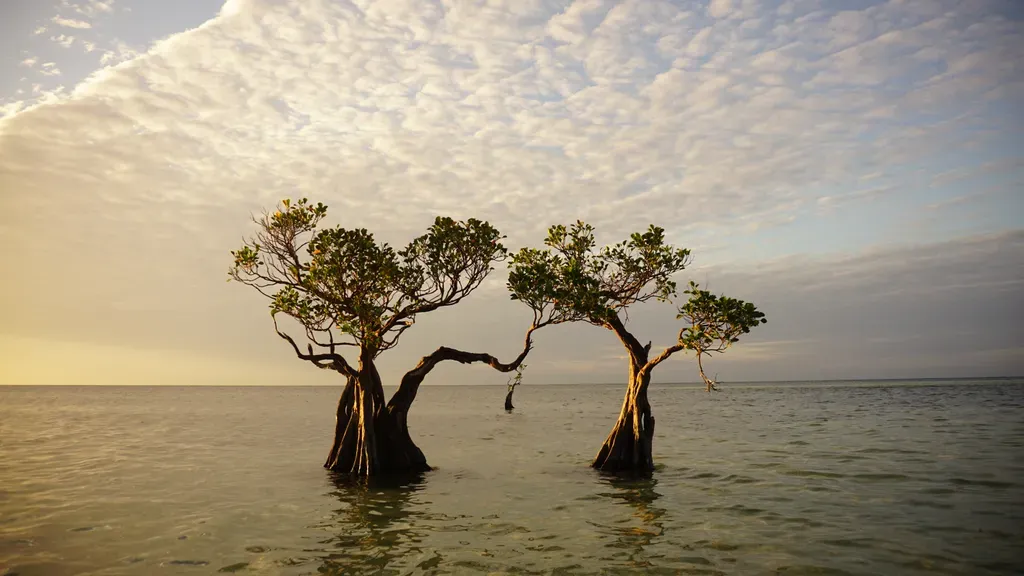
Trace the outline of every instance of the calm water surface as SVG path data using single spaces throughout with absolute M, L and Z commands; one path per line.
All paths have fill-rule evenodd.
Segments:
M 516 412 L 503 412 L 504 387 L 424 387 L 410 416 L 415 438 L 437 470 L 404 482 L 357 487 L 335 482 L 320 466 L 330 444 L 336 388 L 0 388 L 0 575 L 134 574 L 733 574 L 1024 574 L 1024 380 L 970 383 L 732 386 L 713 396 L 689 387 L 656 385 L 651 393 L 658 424 L 654 455 L 660 466 L 652 479 L 629 481 L 603 477 L 586 467 L 618 415 L 620 386 L 525 386 L 516 391 Z

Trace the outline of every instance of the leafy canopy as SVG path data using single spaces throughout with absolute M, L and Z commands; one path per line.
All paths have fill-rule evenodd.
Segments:
M 508 285 L 512 299 L 524 301 L 533 308 L 549 314 L 557 322 L 586 321 L 601 325 L 629 305 L 654 299 L 665 301 L 676 294 L 676 283 L 670 278 L 690 262 L 690 250 L 675 248 L 665 243 L 664 229 L 651 225 L 646 232 L 631 234 L 629 238 L 615 245 L 596 249 L 593 226 L 577 220 L 572 226 L 556 225 L 551 227 L 545 240 L 546 249 L 523 248 L 511 257 Z
M 303 198 L 297 201 L 283 200 L 276 211 L 254 219 L 259 231 L 232 254 L 235 259 L 229 277 L 251 286 L 270 299 L 271 314 L 284 313 L 301 323 L 311 341 L 322 346 L 355 345 L 378 352 L 391 348 L 419 314 L 458 303 L 478 287 L 497 262 L 505 260 L 507 251 L 500 241 L 504 237 L 488 222 L 472 219 L 461 221 L 439 216 L 425 233 L 400 250 L 376 241 L 367 229 L 319 228 L 328 208 Z
M 767 323 L 764 313 L 760 312 L 753 303 L 729 297 L 716 295 L 706 290 L 701 289 L 697 283 L 691 281 L 685 293 L 689 295 L 689 299 L 679 308 L 677 319 L 684 319 L 690 326 L 680 331 L 679 343 L 684 349 L 693 350 L 699 355 L 705 353 L 722 352 L 738 341 L 740 336 L 749 332 L 754 327 Z

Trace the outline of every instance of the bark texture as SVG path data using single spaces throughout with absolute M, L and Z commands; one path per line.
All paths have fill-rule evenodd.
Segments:
M 408 404 L 385 404 L 382 384 L 371 354 L 363 353 L 361 357 L 358 372 L 350 375 L 339 401 L 334 439 L 324 467 L 333 471 L 368 476 L 391 473 L 422 472 L 430 469 L 422 452 L 414 443 L 409 433 L 407 421 Z
M 608 472 L 620 472 L 624 471 L 641 472 L 653 470 L 654 466 L 652 452 L 655 423 L 647 397 L 647 388 L 649 377 L 638 374 L 633 376 L 627 389 L 620 414 L 612 430 L 606 439 L 592 465 L 596 469 Z
M 626 330 L 621 322 L 616 317 L 605 326 L 615 332 L 622 342 L 629 356 L 629 381 L 619 417 L 592 464 L 593 468 L 608 472 L 650 472 L 654 466 L 652 452 L 655 424 L 647 394 L 650 381 L 650 373 L 654 366 L 647 363 L 651 344 L 642 346 L 636 338 Z

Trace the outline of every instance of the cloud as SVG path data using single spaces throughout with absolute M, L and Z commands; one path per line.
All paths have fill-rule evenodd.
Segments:
M 65 18 L 59 16 L 55 16 L 51 19 L 53 23 L 61 27 L 77 29 L 89 29 L 93 26 L 88 22 L 80 20 Z
M 930 204 L 926 207 L 930 210 L 938 210 L 957 206 L 977 199 L 981 197 L 981 194 L 976 193 L 974 194 L 970 194 L 958 196 Z
M 708 11 L 709 15 L 715 18 L 722 18 L 727 16 L 732 10 L 732 0 L 711 0 L 708 6 Z
M 863 189 L 848 193 L 832 196 L 823 196 L 816 199 L 819 206 L 826 208 L 834 207 L 854 201 L 868 199 L 877 197 L 892 191 L 892 186 L 882 186 L 873 188 Z
M 25 245 L 16 257 L 25 277 L 3 291 L 31 303 L 11 325 L 22 331 L 59 332 L 62 325 L 44 322 L 46 302 L 63 301 L 56 311 L 104 331 L 146 332 L 151 325 L 172 325 L 160 345 L 183 345 L 194 331 L 204 346 L 221 349 L 225 331 L 206 341 L 208 317 L 229 309 L 235 321 L 263 305 L 221 287 L 225 254 L 247 230 L 245 215 L 285 196 L 305 195 L 326 202 L 343 225 L 368 227 L 397 244 L 423 229 L 435 214 L 487 218 L 509 234 L 509 245 L 537 244 L 550 223 L 587 219 L 610 241 L 655 221 L 666 228 L 671 240 L 718 247 L 724 259 L 758 251 L 769 234 L 783 235 L 794 246 L 830 242 L 809 232 L 822 205 L 868 205 L 867 199 L 900 199 L 885 215 L 907 222 L 938 199 L 923 192 L 933 180 L 944 186 L 1010 186 L 973 167 L 1005 157 L 1022 125 L 1015 107 L 1024 75 L 1017 63 L 1023 25 L 988 5 L 979 10 L 953 1 L 904 0 L 874 3 L 861 11 L 837 12 L 816 1 L 786 1 L 773 10 L 759 2 L 678 3 L 586 0 L 492 4 L 379 1 L 362 9 L 350 3 L 230 0 L 214 19 L 138 52 L 126 44 L 96 45 L 104 69 L 44 102 L 5 104 L 0 122 L 0 188 L 19 192 L 2 200 L 0 235 Z M 110 2 L 75 2 L 83 21 L 112 12 Z M 147 313 L 108 312 L 110 302 L 124 300 Z M 36 68 L 49 77 L 61 74 L 56 62 Z M 92 305 L 118 319 L 108 325 L 102 314 L 82 311 Z M 199 301 L 206 316 L 181 314 Z M 57 259 L 68 267 L 28 266 Z M 1021 165 L 1004 166 L 1011 182 Z M 940 218 L 956 218 L 956 210 L 936 211 Z M 941 176 L 965 169 L 962 180 Z M 899 235 L 882 229 L 880 241 Z M 969 193 L 950 188 L 948 198 Z
M 94 18 L 100 15 L 112 13 L 115 5 L 114 0 L 86 0 L 84 1 L 76 1 L 64 2 L 70 4 L 73 10 L 80 15 L 90 18 Z
M 111 66 L 126 61 L 130 60 L 139 56 L 139 52 L 127 44 L 121 41 L 115 41 L 112 49 L 103 51 L 100 60 L 101 64 L 105 66 Z M 95 49 L 95 45 L 89 46 L 87 44 L 86 49 L 90 52 Z
M 713 362 L 715 367 L 731 379 L 789 378 L 797 365 L 811 378 L 916 377 L 1024 374 L 1024 358 L 992 352 L 1024 345 L 1024 329 L 1016 319 L 1024 307 L 1024 230 L 936 243 L 878 248 L 840 257 L 793 257 L 763 264 L 751 270 L 705 268 L 691 275 L 710 278 L 712 289 L 756 302 L 770 321 Z M 662 331 L 672 330 L 670 316 L 642 318 Z M 661 375 L 662 380 L 687 377 L 685 362 Z
M 41 65 L 40 73 L 45 76 L 58 76 L 62 73 L 54 62 L 46 62 Z
M 51 37 L 50 40 L 61 46 L 65 48 L 70 48 L 76 40 L 74 36 L 64 35 L 66 34 L 62 34 L 55 36 Z
M 22 60 L 18 65 L 25 67 L 33 67 L 40 60 L 36 57 L 30 57 Z
M 215 162 L 251 174 L 272 170 L 280 180 L 313 190 L 332 179 L 357 190 L 359 201 L 382 210 L 413 185 L 432 207 L 486 205 L 496 196 L 514 212 L 530 206 L 547 206 L 552 218 L 592 217 L 621 230 L 655 216 L 688 227 L 694 214 L 723 226 L 754 213 L 769 221 L 792 200 L 813 205 L 819 196 L 838 197 L 836 193 L 808 193 L 844 184 L 866 170 L 886 174 L 884 186 L 900 186 L 891 147 L 942 154 L 935 115 L 962 114 L 964 127 L 991 123 L 993 111 L 966 109 L 957 91 L 987 92 L 1018 71 L 992 66 L 992 77 L 981 77 L 970 66 L 950 75 L 898 56 L 930 46 L 954 63 L 972 53 L 974 61 L 995 62 L 1020 28 L 988 24 L 992 17 L 964 12 L 948 17 L 898 3 L 831 15 L 826 22 L 849 37 L 838 53 L 809 10 L 765 25 L 773 34 L 744 33 L 743 23 L 761 17 L 710 19 L 670 4 L 571 2 L 559 11 L 539 2 L 501 10 L 468 8 L 441 13 L 428 5 L 407 9 L 399 3 L 381 3 L 366 14 L 340 5 L 316 5 L 295 10 L 268 2 L 235 1 L 204 26 L 167 40 L 129 66 L 99 74 L 81 86 L 68 107 L 115 103 L 127 125 L 161 127 L 169 141 L 189 140 L 194 145 L 175 151 L 185 165 L 210 167 L 199 179 L 219 177 Z M 107 66 L 140 56 L 124 44 L 101 54 Z M 269 149 L 295 162 L 258 165 Z M 902 102 L 922 98 L 925 90 L 934 91 L 923 107 Z M 262 38 L 270 25 L 280 37 L 273 45 Z M 647 201 L 671 197 L 677 201 L 671 208 Z M 323 143 L 332 143 L 340 162 L 324 153 Z M 979 37 L 978 24 L 985 23 L 996 34 Z M 613 218 L 627 203 L 632 211 L 628 219 Z M 717 16 L 730 7 L 716 2 L 708 7 Z M 587 214 L 564 209 L 578 200 Z M 955 85 L 944 100 L 937 87 Z M 470 196 L 449 202 L 456 189 Z M 270 126 L 264 135 L 245 127 Z M 375 47 L 394 47 L 385 57 Z M 803 199 L 790 198 L 798 184 Z M 481 43 L 483 35 L 503 41 Z

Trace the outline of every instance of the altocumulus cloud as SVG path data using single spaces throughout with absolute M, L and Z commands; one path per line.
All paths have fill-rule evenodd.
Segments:
M 1021 118 L 1014 104 L 1024 98 L 1020 53 L 1023 26 L 1011 3 L 915 0 L 869 3 L 863 9 L 837 12 L 821 1 L 607 2 L 595 0 L 492 3 L 399 1 L 290 3 L 230 0 L 217 16 L 34 106 L 11 106 L 0 122 L 1 233 L 17 276 L 0 290 L 16 306 L 1 322 L 5 334 L 45 346 L 47 341 L 103 343 L 131 355 L 133 348 L 222 358 L 291 360 L 267 327 L 258 299 L 223 281 L 228 252 L 247 230 L 246 214 L 284 197 L 306 195 L 330 204 L 336 222 L 370 228 L 394 243 L 408 238 L 438 214 L 489 219 L 509 234 L 509 244 L 536 243 L 547 224 L 583 218 L 597 225 L 607 241 L 653 221 L 667 228 L 672 241 L 710 249 L 734 266 L 715 270 L 713 288 L 733 288 L 742 298 L 763 299 L 774 320 L 731 365 L 729 378 L 903 375 L 923 371 L 1020 371 L 1012 350 L 1023 345 L 1018 328 L 991 320 L 988 301 L 1019 308 L 1019 272 L 986 264 L 992 257 L 1020 261 L 1020 234 L 981 235 L 987 228 L 1020 228 L 981 211 L 969 228 L 956 228 L 964 187 L 984 185 L 995 207 L 1019 206 Z M 791 238 L 777 256 L 801 252 L 791 246 L 824 241 L 807 231 L 827 213 L 864 207 L 910 219 L 939 204 L 928 244 L 871 254 L 859 252 L 888 239 L 886 232 L 799 265 L 788 259 L 753 268 L 743 257 L 769 229 Z M 508 350 L 524 318 L 493 289 L 475 302 L 516 327 L 446 315 L 426 322 L 388 369 L 394 371 L 440 342 L 424 332 L 432 323 L 451 344 L 487 342 Z M 588 350 L 554 342 L 548 352 L 538 350 L 537 377 L 559 378 L 558 356 L 575 363 L 565 371 L 583 379 L 604 375 L 605 367 L 580 368 Z M 920 319 L 948 316 L 953 296 L 985 310 L 941 328 Z M 672 337 L 672 327 L 652 314 L 638 313 L 632 321 L 649 323 L 657 341 Z M 947 345 L 960 332 L 976 334 L 953 361 Z M 465 381 L 489 377 L 473 370 L 451 373 L 451 379 Z M 972 276 L 948 285 L 943 266 Z M 603 334 L 580 330 L 581 342 L 598 343 Z M 866 324 L 865 309 L 894 324 Z M 927 297 L 905 297 L 928 287 Z

